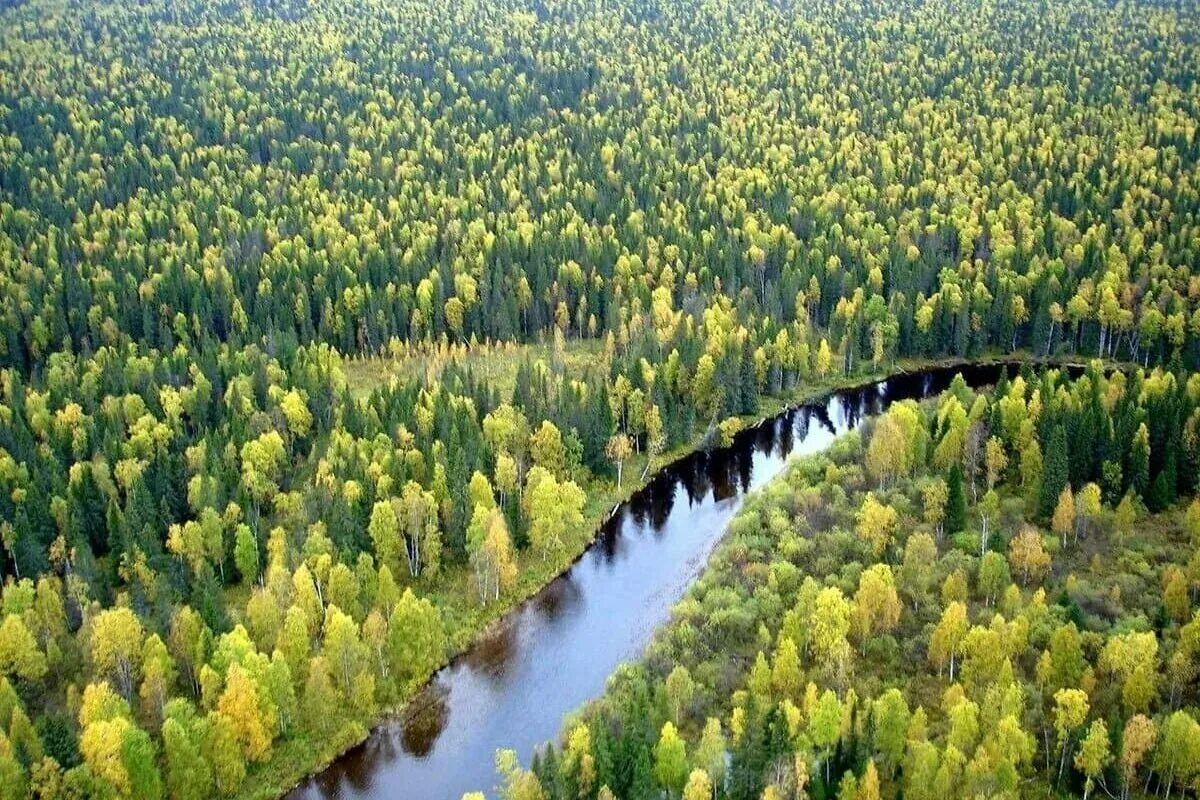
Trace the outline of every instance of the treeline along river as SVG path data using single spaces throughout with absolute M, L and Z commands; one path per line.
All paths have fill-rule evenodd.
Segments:
M 406 800 L 457 800 L 466 791 L 493 792 L 495 750 L 513 747 L 527 763 L 535 747 L 557 735 L 563 716 L 601 693 L 607 678 L 622 661 L 638 658 L 652 634 L 700 571 L 747 494 L 779 474 L 791 455 L 817 452 L 897 400 L 925 398 L 945 390 L 958 372 L 972 387 L 995 383 L 1003 367 L 989 363 L 904 374 L 795 407 L 740 433 L 730 447 L 696 452 L 661 470 L 646 487 L 615 509 L 591 547 L 573 567 L 503 619 L 436 676 L 411 703 L 403 717 L 381 726 L 364 742 L 289 794 L 289 800 L 344 800 L 398 798 Z

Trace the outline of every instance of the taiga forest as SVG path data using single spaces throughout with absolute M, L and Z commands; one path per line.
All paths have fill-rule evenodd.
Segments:
M 684 583 L 655 595 L 664 617 L 597 691 L 539 735 L 541 747 L 516 746 L 519 719 L 485 719 L 500 748 L 448 757 L 492 776 L 465 796 L 523 800 L 911 800 L 1194 797 L 1200 794 L 1200 174 L 1200 4 L 1171 0 L 2 0 L 0 33 L 0 800 L 178 800 L 433 796 L 419 778 L 336 788 L 321 772 L 416 709 L 431 685 L 594 554 L 599 528 L 681 459 L 730 453 L 787 408 L 896 376 L 993 364 L 997 378 L 896 400 L 736 501 Z

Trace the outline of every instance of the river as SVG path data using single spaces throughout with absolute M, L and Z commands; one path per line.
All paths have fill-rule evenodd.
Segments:
M 959 371 L 971 386 L 994 383 L 1002 367 L 980 364 L 901 375 L 796 407 L 739 434 L 731 447 L 690 455 L 665 468 L 606 521 L 593 545 L 573 567 L 515 610 L 436 676 L 412 702 L 403 717 L 380 725 L 368 739 L 287 795 L 290 800 L 458 800 L 466 791 L 483 791 L 494 797 L 494 753 L 499 748 L 514 748 L 526 764 L 536 746 L 558 735 L 563 717 L 603 691 L 606 679 L 621 662 L 638 658 L 657 627 L 701 570 L 746 495 L 778 475 L 791 455 L 817 452 L 896 400 L 923 398 L 944 390 Z

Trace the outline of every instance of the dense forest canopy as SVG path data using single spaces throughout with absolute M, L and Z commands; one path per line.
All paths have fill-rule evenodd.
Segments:
M 1193 614 L 1200 577 L 1200 503 L 1147 517 L 1134 491 L 1117 498 L 1101 487 L 1107 467 L 1096 467 L 1116 431 L 1152 422 L 1163 406 L 1200 401 L 1200 379 L 1182 389 L 1169 374 L 1104 376 L 1098 369 L 1072 381 L 1057 373 L 1024 373 L 976 395 L 959 380 L 934 403 L 901 402 L 821 455 L 804 457 L 747 502 L 712 561 L 639 663 L 618 669 L 604 696 L 566 724 L 560 747 L 538 752 L 529 771 L 520 768 L 511 751 L 499 753 L 500 795 L 504 800 L 681 797 L 686 800 L 815 798 L 947 800 L 987 798 L 1189 795 L 1200 787 L 1199 671 L 1200 615 Z M 1098 432 L 1097 442 L 1074 436 L 1066 447 L 1040 449 L 1077 425 Z M 1126 466 L 1141 475 L 1144 446 L 1134 443 Z
M 1071 458 L 1066 481 L 1163 512 L 1195 487 L 1198 422 L 1193 370 L 1200 366 L 1199 8 L 1193 3 L 944 0 L 940 2 L 481 1 L 79 2 L 25 0 L 0 7 L 0 560 L 5 580 L 0 648 L 0 795 L 49 797 L 268 796 L 354 740 L 502 608 L 561 570 L 588 540 L 599 512 L 674 450 L 726 440 L 765 404 L 907 359 L 1019 354 L 1062 358 L 1104 357 L 1143 368 L 1125 416 L 1109 417 L 1111 398 L 1032 436 L 1045 463 L 1105 425 L 1104 446 Z M 387 360 L 402 374 L 352 393 L 347 373 Z M 1048 523 L 1063 487 L 1056 471 L 1033 511 Z M 1024 463 L 1031 437 L 1003 439 L 1009 463 Z M 470 365 L 480 358 L 505 365 L 506 379 L 481 378 Z
M 570 336 L 629 329 L 662 287 L 678 307 L 695 313 L 715 292 L 778 324 L 802 317 L 822 326 L 882 329 L 885 349 L 965 352 L 986 346 L 1069 344 L 1141 360 L 1184 352 L 1196 360 L 1197 156 L 1197 10 L 1193 4 L 1113 3 L 604 2 L 320 3 L 54 3 L 35 0 L 5 12 L 1 75 L 5 342 L 0 363 L 35 371 L 53 351 L 87 352 L 130 344 L 159 350 L 255 344 L 278 356 L 318 341 L 345 353 L 382 351 L 394 339 L 528 337 L 555 324 Z

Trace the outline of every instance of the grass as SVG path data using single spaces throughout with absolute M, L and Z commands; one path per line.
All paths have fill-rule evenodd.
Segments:
M 447 628 L 448 652 L 442 667 L 469 648 L 479 635 L 572 566 L 590 546 L 613 507 L 646 486 L 658 470 L 700 447 L 699 436 L 692 442 L 660 455 L 642 477 L 647 455 L 637 455 L 625 465 L 625 480 L 620 488 L 613 481 L 597 477 L 583 486 L 587 497 L 583 526 L 567 535 L 561 555 L 548 561 L 528 550 L 519 554 L 519 572 L 516 584 L 497 601 L 480 607 L 470 587 L 470 569 L 452 564 L 433 580 L 423 579 L 413 587 L 437 605 Z M 512 391 L 517 367 L 526 359 L 550 358 L 550 346 L 538 344 L 511 344 L 461 348 L 449 353 L 412 352 L 384 358 L 345 361 L 344 368 L 354 395 L 363 396 L 382 383 L 406 375 L 435 374 L 448 363 L 458 363 L 493 382 L 505 397 Z M 395 707 L 384 709 L 368 728 L 360 722 L 348 722 L 341 732 L 316 744 L 302 737 L 277 743 L 275 757 L 252 770 L 237 797 L 241 800 L 267 800 L 283 795 L 309 775 L 318 773 L 345 751 L 362 742 L 376 725 L 403 714 L 408 699 L 423 685 L 421 681 Z M 1027 361 L 1041 365 L 1087 363 L 1087 359 L 1040 359 L 1026 352 L 974 358 L 898 359 L 878 369 L 811 382 L 781 396 L 763 396 L 756 413 L 742 418 L 748 425 L 825 394 L 879 380 L 893 374 L 964 365 Z M 601 353 L 601 342 L 569 342 L 563 357 L 568 373 L 594 363 Z

